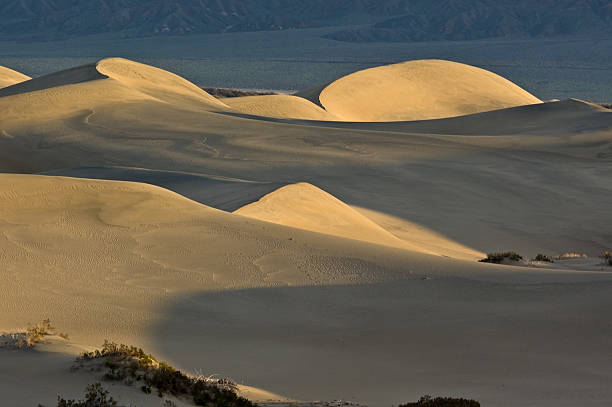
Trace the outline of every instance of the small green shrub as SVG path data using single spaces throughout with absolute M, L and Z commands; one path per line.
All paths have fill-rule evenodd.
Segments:
M 109 395 L 109 392 L 104 389 L 100 383 L 88 385 L 85 391 L 85 400 L 66 400 L 58 396 L 57 407 L 113 407 L 117 406 L 117 402 Z
M 542 254 L 537 254 L 537 255 L 534 259 L 534 261 L 547 262 L 553 263 L 554 262 L 549 256 Z
M 408 403 L 398 406 L 401 407 L 480 407 L 480 403 L 474 400 L 461 398 L 439 397 L 433 398 L 429 395 L 425 395 L 416 402 Z
M 486 258 L 479 260 L 479 262 L 491 263 L 500 264 L 504 259 L 508 259 L 514 261 L 520 261 L 524 258 L 517 253 L 512 251 L 496 253 L 489 253 Z
M 612 266 L 612 251 L 604 251 L 599 257 L 603 259 L 605 263 L 606 263 L 610 266 Z

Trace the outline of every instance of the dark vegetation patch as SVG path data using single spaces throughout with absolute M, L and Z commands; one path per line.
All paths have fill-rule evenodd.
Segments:
M 144 352 L 141 348 L 105 341 L 101 349 L 85 353 L 77 359 L 73 369 L 78 370 L 88 367 L 93 371 L 104 371 L 104 380 L 121 382 L 127 385 L 138 385 L 145 394 L 157 394 L 160 398 L 167 394 L 177 397 L 190 397 L 197 406 L 218 407 L 252 407 L 256 405 L 244 398 L 237 395 L 237 385 L 228 379 L 214 379 L 202 377 L 191 377 L 175 369 L 164 362 L 159 362 L 151 355 Z
M 598 257 L 602 258 L 607 265 L 612 266 L 612 251 L 605 251 Z
M 612 103 L 599 103 L 599 105 L 603 107 L 608 109 L 612 109 Z
M 58 396 L 57 407 L 114 407 L 118 405 L 116 401 L 109 395 L 109 392 L 104 389 L 100 383 L 88 385 L 85 391 L 85 398 L 81 400 L 70 399 L 70 400 L 63 399 L 62 397 Z M 42 407 L 42 405 L 38 406 Z
M 461 398 L 441 397 L 432 398 L 432 397 L 427 395 L 422 397 L 416 402 L 412 402 L 400 405 L 399 407 L 480 407 L 480 403 L 474 400 Z
M 547 262 L 553 263 L 554 262 L 549 256 L 539 253 L 541 254 L 537 254 L 537 256 L 533 259 L 534 261 Z
M 522 261 L 523 257 L 517 253 L 512 251 L 506 251 L 508 252 L 493 253 L 489 253 L 486 258 L 479 260 L 479 262 L 490 263 L 500 264 L 505 260 L 518 261 Z
M 276 95 L 277 93 L 265 91 L 248 91 L 235 89 L 225 88 L 201 88 L 205 91 L 216 98 L 228 98 L 250 96 L 257 96 L 272 95 Z

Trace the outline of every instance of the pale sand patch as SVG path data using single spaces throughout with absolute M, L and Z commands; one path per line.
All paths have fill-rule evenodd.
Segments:
M 274 223 L 331 235 L 385 245 L 404 248 L 405 243 L 350 207 L 331 195 L 313 185 L 306 183 L 299 183 L 283 187 L 264 196 L 256 202 L 246 205 L 232 213 Z
M 220 99 L 227 105 L 235 109 L 241 113 L 252 115 L 280 118 L 290 118 L 308 120 L 331 121 L 339 119 L 319 106 L 301 97 L 289 95 L 263 95 L 261 96 L 252 96 Z
M 31 79 L 29 76 L 23 74 L 6 67 L 0 66 L 0 89 Z

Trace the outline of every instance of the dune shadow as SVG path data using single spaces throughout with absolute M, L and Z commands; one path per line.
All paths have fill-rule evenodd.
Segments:
M 352 400 L 375 406 L 395 404 L 417 398 L 422 394 L 459 395 L 473 397 L 488 405 L 500 405 L 510 399 L 519 402 L 547 402 L 552 393 L 567 400 L 581 400 L 597 391 L 598 397 L 612 398 L 612 389 L 602 384 L 612 381 L 612 370 L 606 358 L 612 327 L 607 321 L 607 312 L 612 304 L 611 282 L 527 285 L 489 283 L 450 277 L 427 279 L 416 277 L 407 281 L 369 285 L 267 288 L 205 293 L 176 298 L 160 310 L 161 318 L 151 331 L 156 349 L 183 368 L 231 377 L 237 381 L 303 400 Z
M 263 196 L 287 184 L 286 183 L 276 182 L 262 182 L 226 177 L 176 171 L 170 171 L 122 167 L 79 167 L 54 170 L 41 173 L 43 175 L 62 176 L 81 178 L 125 181 L 146 183 L 168 189 L 200 203 L 222 210 L 230 212 L 259 199 Z

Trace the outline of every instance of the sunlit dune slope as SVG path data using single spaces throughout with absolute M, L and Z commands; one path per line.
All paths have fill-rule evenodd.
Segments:
M 345 121 L 403 121 L 432 119 L 457 116 L 522 105 L 540 103 L 540 100 L 511 82 L 491 72 L 475 67 L 454 62 L 439 60 L 418 60 L 363 70 L 338 79 L 319 90 L 312 90 L 299 94 L 319 104 L 330 113 Z
M 146 100 L 179 105 L 192 109 L 227 108 L 224 104 L 186 80 L 174 74 L 157 68 L 120 58 L 108 58 L 95 63 L 74 68 L 33 79 L 0 89 L 0 105 L 5 120 L 27 116 L 32 119 L 41 116 L 55 116 L 117 103 L 127 103 Z
M 308 120 L 319 120 L 323 121 L 338 120 L 334 115 L 326 111 L 319 106 L 303 98 L 290 95 L 263 95 L 261 96 L 251 96 L 221 99 L 224 103 L 242 113 L 253 115 L 281 118 L 290 118 Z
M 293 227 L 342 237 L 398 247 L 403 246 L 403 242 L 382 228 L 341 201 L 324 191 L 308 183 L 299 183 L 283 187 L 263 197 L 258 201 L 245 206 L 235 211 L 234 213 L 266 221 Z
M 399 238 L 371 220 L 368 216 L 382 217 L 374 211 L 357 210 L 326 192 L 308 183 L 299 183 L 286 186 L 266 195 L 259 200 L 234 211 L 237 214 L 287 226 L 352 239 L 406 249 L 430 254 L 445 255 L 452 253 L 453 257 L 469 260 L 481 259 L 483 254 L 460 245 L 426 230 L 404 222 L 399 227 L 397 219 L 387 222 L 403 233 L 405 240 Z
M 0 174 L 0 258 L 2 265 L 0 292 L 0 327 L 15 327 L 44 314 L 81 337 L 102 341 L 99 332 L 113 332 L 112 338 L 142 337 L 140 329 L 162 299 L 169 293 L 284 285 L 334 284 L 382 281 L 401 277 L 402 261 L 375 259 L 384 246 L 361 244 L 359 252 L 355 254 L 356 241 L 325 236 L 243 217 L 204 206 L 165 189 L 140 183 L 78 179 L 48 176 Z
M 8 68 L 0 66 L 0 89 L 31 79 L 30 77 Z

